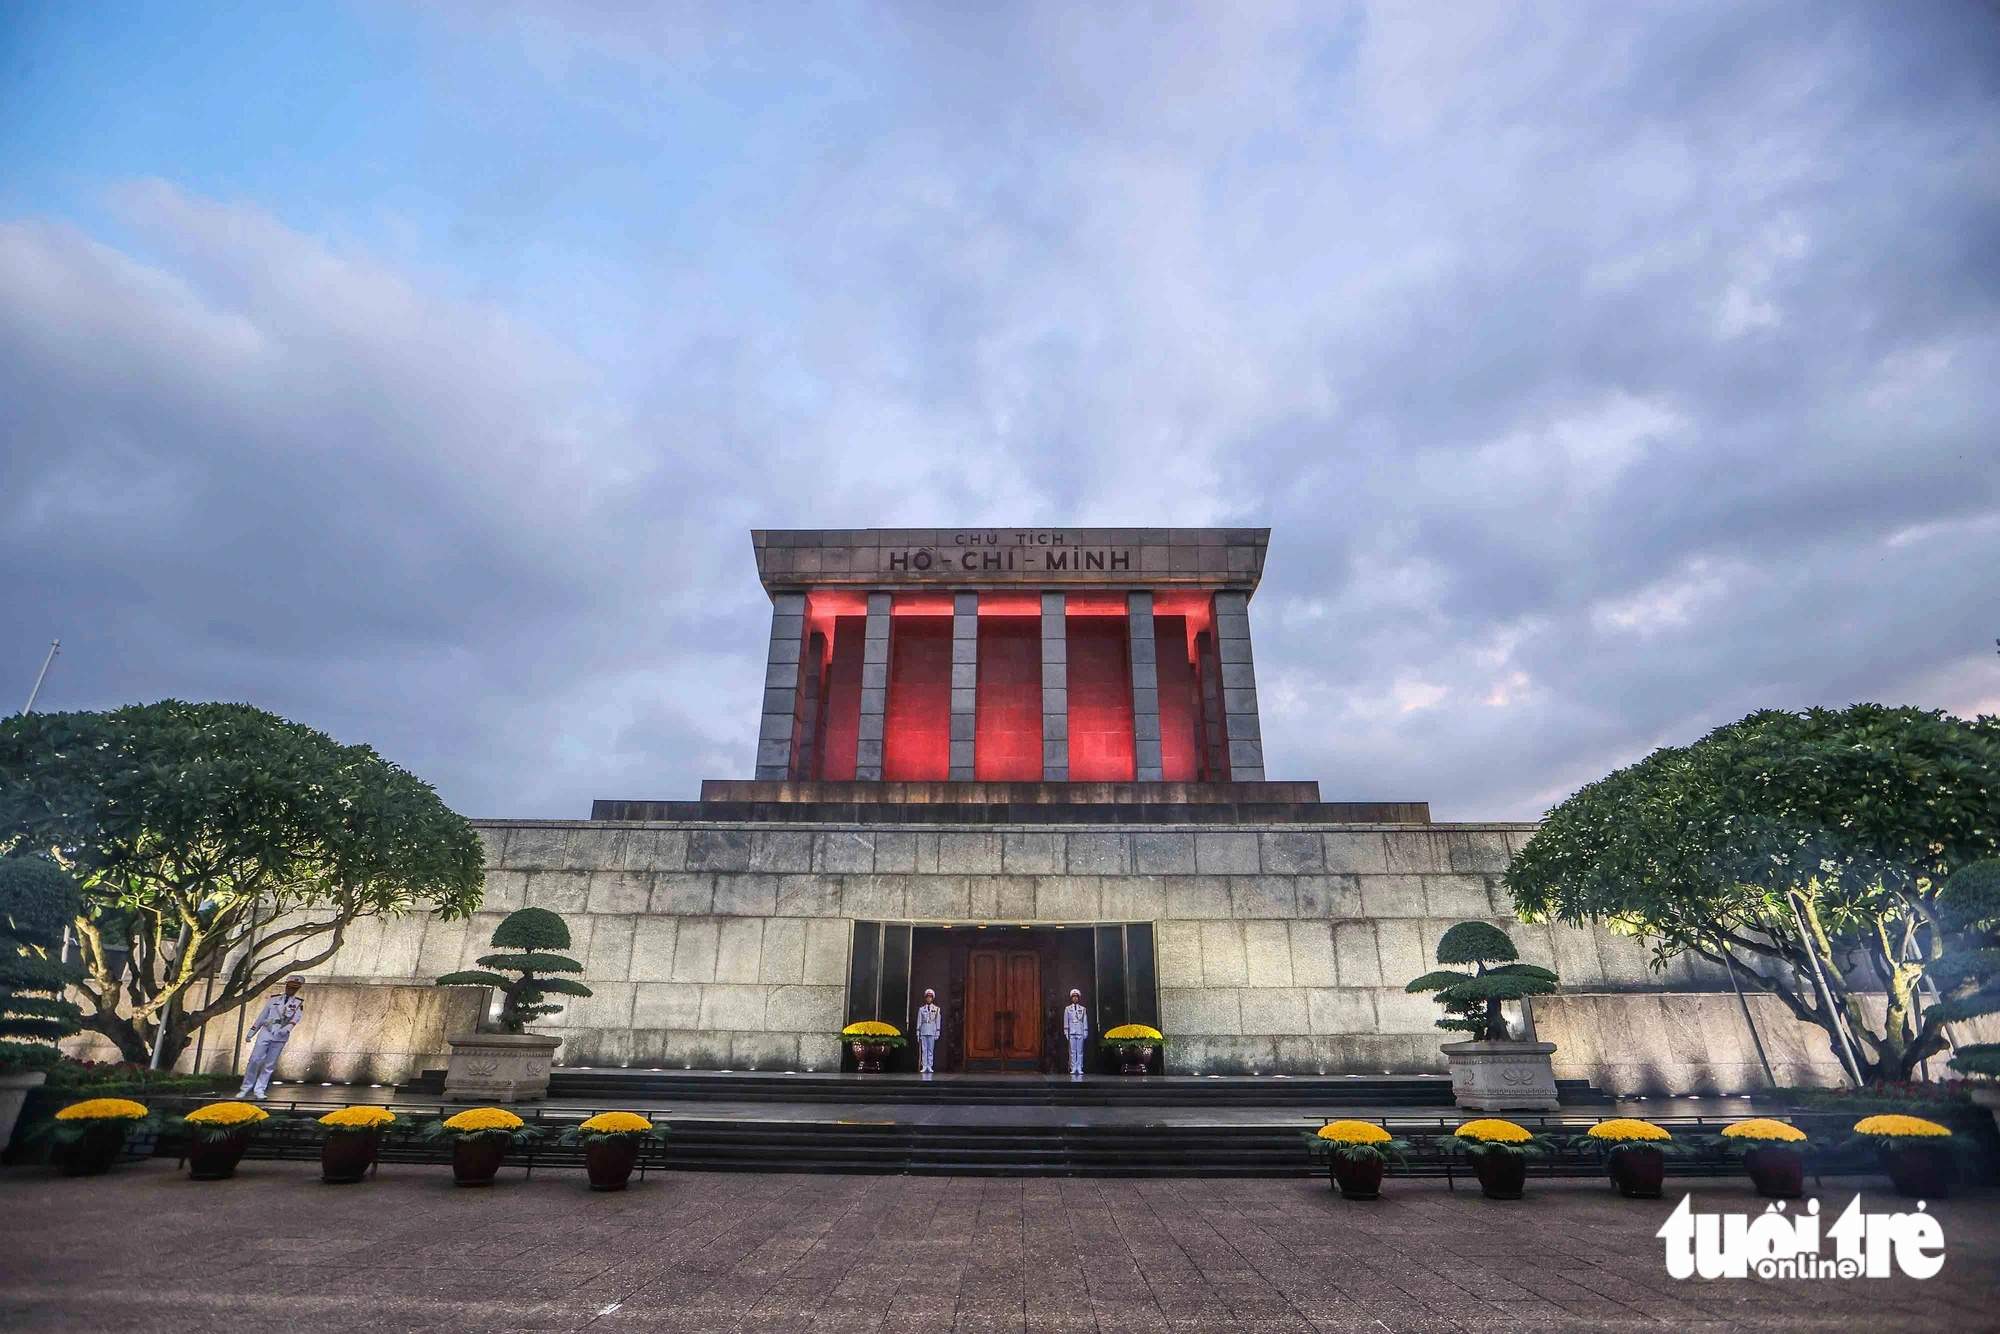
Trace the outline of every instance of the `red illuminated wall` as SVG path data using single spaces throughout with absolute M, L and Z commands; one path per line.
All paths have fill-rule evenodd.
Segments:
M 1164 781 L 1197 782 L 1199 767 L 1198 738 L 1200 712 L 1197 679 L 1189 659 L 1187 621 L 1182 616 L 1155 617 L 1158 692 Z
M 1133 781 L 1135 769 L 1131 706 L 1128 623 L 1123 615 L 1072 615 L 1067 618 L 1069 773 L 1071 781 Z
M 897 615 L 892 618 L 890 677 L 886 715 L 883 777 L 885 781 L 943 781 L 949 778 L 949 731 L 952 619 L 949 615 Z
M 1039 619 L 1031 616 L 981 616 L 979 620 L 975 776 L 980 781 L 1039 781 L 1042 777 L 1042 711 Z
M 821 716 L 821 743 L 819 773 L 807 776 L 832 781 L 851 781 L 855 776 L 859 709 L 866 620 L 865 615 L 843 615 L 830 619 L 833 636 L 831 659 L 827 672 Z

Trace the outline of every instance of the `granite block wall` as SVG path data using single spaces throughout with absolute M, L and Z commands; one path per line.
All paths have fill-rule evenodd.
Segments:
M 1402 1073 L 1443 1071 L 1436 1005 L 1401 988 L 1429 966 L 1439 933 L 1474 917 L 1507 925 L 1526 959 L 1557 969 L 1566 994 L 1536 1007 L 1541 1034 L 1561 1042 L 1565 1074 L 1663 1090 L 1737 1078 L 1742 1018 L 1721 974 L 1683 964 L 1655 974 L 1642 946 L 1608 932 L 1514 923 L 1500 873 L 1534 828 L 1527 824 L 1232 828 L 891 828 L 499 821 L 479 825 L 488 852 L 485 907 L 466 923 L 413 918 L 362 924 L 320 974 L 352 982 L 419 984 L 472 962 L 505 912 L 533 903 L 565 914 L 595 997 L 575 1003 L 548 1028 L 566 1038 L 560 1059 L 574 1065 L 800 1070 L 835 1067 L 852 919 L 1045 922 L 1156 921 L 1160 997 L 1172 1072 Z M 1833 1062 L 1809 1030 L 1785 1048 L 1801 1083 L 1833 1078 Z M 1774 1010 L 1772 1029 L 1795 1024 Z

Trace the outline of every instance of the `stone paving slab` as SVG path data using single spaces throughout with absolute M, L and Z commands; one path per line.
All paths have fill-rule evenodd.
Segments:
M 1341 1201 L 1323 1180 L 1071 1180 L 664 1174 L 620 1194 L 590 1194 L 577 1172 L 509 1173 L 492 1189 L 456 1189 L 443 1169 L 393 1164 L 359 1187 L 323 1187 L 304 1163 L 249 1163 L 228 1183 L 192 1183 L 165 1161 L 126 1166 L 103 1178 L 68 1181 L 37 1168 L 0 1175 L 0 1330 L 163 1334 L 254 1327 L 300 1334 L 724 1331 L 1093 1331 L 1328 1331 L 1400 1334 L 1404 1331 L 1943 1331 L 1999 1329 L 2000 1194 L 1984 1190 L 1929 1205 L 1946 1232 L 1947 1263 L 1935 1279 L 1673 1281 L 1653 1233 L 1679 1200 L 1623 1201 L 1598 1181 L 1534 1182 L 1526 1200 L 1500 1203 L 1433 1181 L 1394 1181 L 1378 1203 Z M 1897 1207 L 1878 1178 L 1826 1183 L 1822 1208 L 1837 1213 L 1858 1187 L 1871 1211 Z M 1747 1185 L 1716 1181 L 1695 1194 L 1698 1209 L 1757 1211 Z

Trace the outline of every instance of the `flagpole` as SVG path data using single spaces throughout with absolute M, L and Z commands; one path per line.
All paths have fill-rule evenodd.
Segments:
M 22 712 L 24 716 L 31 713 L 38 695 L 54 657 L 59 653 L 60 639 L 53 641 Z

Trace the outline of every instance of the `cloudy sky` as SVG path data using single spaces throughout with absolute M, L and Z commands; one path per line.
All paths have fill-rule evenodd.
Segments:
M 750 775 L 766 617 L 746 530 L 766 526 L 1270 525 L 1270 565 L 1253 610 L 1271 777 L 1319 779 L 1328 799 L 1429 799 L 1439 819 L 1531 818 L 1584 781 L 1755 708 L 1876 701 L 2000 713 L 2000 22 L 1991 6 L 1767 5 L 1005 5 L 943 19 L 929 6 L 588 3 L 50 4 L 0 15 L 0 710 L 20 708 L 51 637 L 64 644 L 38 708 L 75 710 L 164 697 L 245 700 L 383 750 L 469 815 L 583 817 L 593 797 L 690 798 L 700 778 Z

